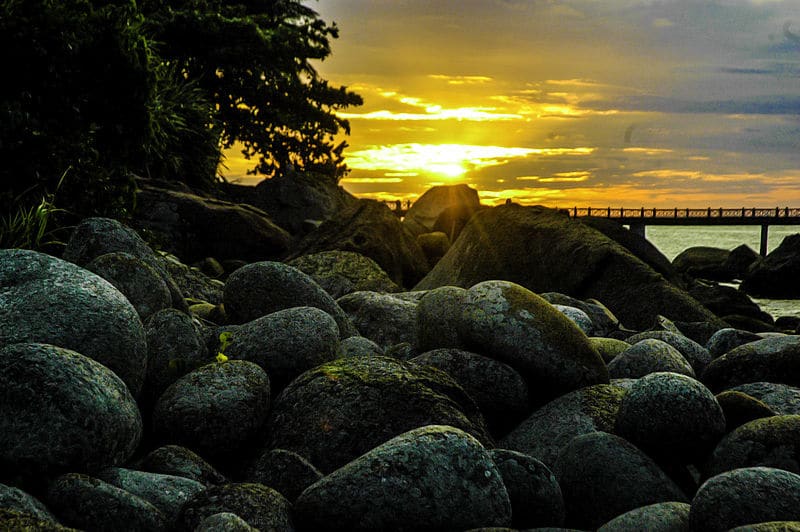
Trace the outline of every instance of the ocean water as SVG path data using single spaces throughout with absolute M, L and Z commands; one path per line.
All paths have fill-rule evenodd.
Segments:
M 698 246 L 708 246 L 731 250 L 744 243 L 758 252 L 760 245 L 760 226 L 647 226 L 646 231 L 646 238 L 662 252 L 669 260 L 673 260 L 678 254 L 687 248 Z M 774 317 L 783 316 L 800 316 L 800 300 L 753 299 L 766 312 Z M 786 236 L 793 234 L 800 233 L 800 226 L 770 226 L 768 238 L 768 251 L 774 250 Z

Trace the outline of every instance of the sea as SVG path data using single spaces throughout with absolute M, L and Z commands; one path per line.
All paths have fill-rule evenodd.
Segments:
M 654 245 L 671 261 L 680 253 L 689 247 L 706 246 L 731 250 L 742 244 L 746 244 L 757 252 L 760 246 L 760 226 L 646 226 L 646 238 Z M 776 318 L 780 316 L 800 316 L 800 300 L 753 299 L 763 310 Z M 800 232 L 800 226 L 770 226 L 768 237 L 768 252 L 773 250 L 780 244 L 784 237 Z

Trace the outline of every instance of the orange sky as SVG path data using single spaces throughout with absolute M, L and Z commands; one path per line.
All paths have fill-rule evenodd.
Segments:
M 322 75 L 333 83 L 345 85 L 364 96 L 365 105 L 345 112 L 353 130 L 345 152 L 351 172 L 341 183 L 358 196 L 385 199 L 414 199 L 433 184 L 469 183 L 489 205 L 511 198 L 522 203 L 561 206 L 734 207 L 800 205 L 800 0 L 777 0 L 603 0 L 322 0 L 306 3 L 341 28 L 330 58 L 318 66 Z M 247 165 L 229 151 L 227 179 L 242 179 Z

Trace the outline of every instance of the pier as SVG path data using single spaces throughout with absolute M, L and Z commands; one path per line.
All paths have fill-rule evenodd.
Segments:
M 572 218 L 595 217 L 607 218 L 628 226 L 631 231 L 644 237 L 647 225 L 671 225 L 694 226 L 725 225 L 756 225 L 761 227 L 760 254 L 765 257 L 767 250 L 769 225 L 800 225 L 800 208 L 779 207 L 766 209 L 752 208 L 740 208 L 736 209 L 720 208 L 691 209 L 687 208 L 659 209 L 653 208 L 647 209 L 643 207 L 636 209 L 607 207 L 603 208 L 574 208 L 567 210 Z

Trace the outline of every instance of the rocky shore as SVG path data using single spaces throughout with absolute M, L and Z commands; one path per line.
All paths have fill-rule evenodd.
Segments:
M 509 205 L 486 209 L 466 187 L 437 187 L 421 198 L 402 222 L 383 204 L 317 192 L 313 210 L 294 193 L 290 204 L 247 206 L 149 187 L 146 214 L 131 228 L 109 219 L 87 219 L 76 227 L 61 258 L 23 250 L 0 250 L 0 530 L 286 531 L 645 530 L 663 531 L 800 530 L 800 336 L 757 315 L 727 314 L 734 299 L 715 284 L 695 280 L 699 270 L 721 275 L 719 261 L 741 265 L 743 255 L 690 260 L 677 269 L 645 241 L 616 226 L 577 221 L 550 209 Z M 157 252 L 139 233 L 156 242 L 173 242 Z M 268 208 L 280 209 L 279 226 L 269 218 Z M 213 212 L 215 223 L 189 223 Z

